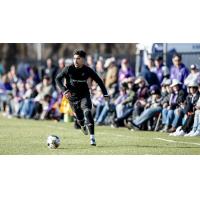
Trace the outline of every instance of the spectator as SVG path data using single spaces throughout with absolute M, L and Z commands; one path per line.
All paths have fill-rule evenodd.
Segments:
M 103 81 L 104 83 L 105 81 L 105 75 L 106 75 L 103 64 L 104 64 L 102 60 L 98 60 L 96 64 L 96 72 Z
M 125 78 L 133 77 L 134 74 L 133 73 L 130 67 L 129 66 L 128 60 L 126 59 L 122 59 L 121 63 L 121 67 L 119 71 L 118 78 L 119 83 L 121 86 L 121 84 Z
M 8 74 L 8 75 L 10 82 L 10 83 L 15 82 L 17 83 L 19 80 L 19 78 L 18 78 L 15 65 L 12 65 Z
M 199 98 L 200 94 L 198 91 L 198 85 L 197 81 L 193 80 L 188 85 L 187 84 L 189 93 L 186 98 L 186 102 L 183 108 L 183 111 L 185 115 L 183 123 L 183 126 L 182 126 L 175 131 L 175 132 L 170 135 L 174 136 L 182 136 L 190 132 L 192 126 L 194 121 L 194 116 L 196 104 Z
M 200 83 L 200 74 L 199 70 L 197 66 L 193 64 L 193 65 L 190 66 L 190 70 L 191 70 L 189 75 L 187 77 L 184 82 L 184 83 L 187 87 L 189 83 L 194 81 L 198 81 L 196 82 Z
M 10 95 L 12 91 L 12 87 L 9 80 L 8 74 L 6 74 L 2 76 L 2 80 L 0 80 L 0 110 L 3 111 L 6 116 L 6 114 L 7 110 L 6 110 L 8 107 L 9 99 L 9 95 Z
M 184 83 L 184 81 L 187 77 L 189 73 L 188 69 L 185 66 L 182 62 L 182 58 L 180 54 L 175 54 L 173 57 L 172 62 L 173 60 L 173 66 L 171 67 L 170 74 L 170 78 L 171 80 L 175 79 L 181 82 L 182 83 Z
M 56 85 L 55 80 L 56 75 L 58 70 L 58 67 L 54 65 L 52 59 L 50 58 L 48 58 L 46 62 L 46 67 L 44 72 L 44 76 L 42 78 L 45 76 L 51 77 L 49 78 L 53 81 L 52 82 L 54 89 Z M 57 62 L 62 62 L 57 64 L 60 64 L 58 65 L 63 64 L 64 60 L 65 59 L 61 60 L 63 59 L 59 59 L 59 61 Z
M 29 76 L 26 80 L 26 82 L 30 82 L 31 85 L 36 86 L 40 81 L 38 70 L 39 69 L 35 66 L 31 66 L 29 70 Z
M 156 56 L 155 63 L 155 67 L 153 71 L 155 74 L 156 72 L 157 78 L 158 76 L 159 83 L 162 83 L 163 79 L 163 72 L 162 67 L 164 66 L 163 63 L 163 57 L 162 56 L 158 56 L 157 58 Z
M 114 102 L 109 105 L 107 104 L 105 104 L 96 122 L 97 125 L 100 125 L 105 124 L 105 120 L 108 115 L 109 111 L 114 112 L 116 112 L 117 116 L 117 117 L 121 117 L 122 112 L 121 114 L 120 109 L 119 107 L 123 101 L 127 98 L 126 89 L 127 88 L 121 87 L 120 89 L 120 93 L 118 97 L 114 101 Z
M 179 125 L 180 124 L 180 120 L 182 116 L 182 112 L 180 112 L 180 106 L 184 103 L 185 97 L 184 91 L 181 88 L 182 83 L 178 80 L 174 79 L 171 85 L 172 91 L 173 92 L 169 94 L 168 99 L 168 107 L 162 109 L 162 122 L 164 126 L 163 130 L 161 131 L 166 132 L 174 132 Z M 175 116 L 175 111 L 177 115 Z
M 103 60 L 98 60 L 96 66 L 96 73 L 97 73 L 104 83 L 105 83 L 105 75 L 106 75 L 103 65 Z M 98 88 L 98 84 L 94 81 L 93 82 L 90 78 L 88 81 L 88 85 L 91 89 L 91 92 L 92 94 L 96 92 L 94 91 Z
M 35 119 L 40 119 L 40 116 L 43 110 L 46 105 L 46 99 L 48 99 L 47 95 L 52 96 L 53 90 L 54 92 L 53 86 L 52 86 L 50 77 L 46 76 L 43 79 L 42 83 L 38 83 L 40 84 L 36 85 L 36 89 L 38 93 L 38 94 L 34 99 L 33 109 L 31 114 L 29 115 L 33 116 L 34 114 Z
M 163 81 L 169 79 L 170 77 L 170 71 L 168 67 L 167 66 L 163 66 L 162 69 L 163 77 Z
M 160 86 L 160 83 L 157 76 L 154 72 L 150 71 L 152 70 L 152 63 L 151 65 L 152 59 L 150 58 L 147 66 L 144 66 L 144 67 L 141 73 L 141 76 L 144 77 L 144 78 L 147 82 L 149 85 L 150 86 L 155 85 Z
M 30 83 L 32 82 L 27 82 L 25 85 L 25 91 L 23 95 L 22 96 L 20 103 L 19 108 L 17 112 L 17 116 L 21 118 L 26 118 L 27 114 L 28 116 L 29 110 L 29 106 L 27 106 L 28 104 L 29 99 L 32 97 L 33 91 L 33 84 Z
M 133 126 L 132 129 L 135 125 L 135 127 L 139 128 L 151 119 L 157 114 L 158 114 L 162 111 L 161 102 L 160 90 L 158 86 L 156 85 L 152 85 L 150 88 L 150 95 L 152 95 L 148 98 L 147 103 L 144 110 L 141 114 L 141 115 L 136 118 L 132 123 Z M 149 130 L 152 130 L 152 127 L 150 126 Z
M 92 98 L 92 102 L 94 107 L 95 107 L 95 111 L 94 110 L 93 113 L 95 112 L 95 113 L 94 121 L 96 122 L 99 117 L 102 110 L 105 105 L 105 101 L 103 95 L 103 94 L 99 86 L 98 86 Z
M 58 68 L 59 66 L 58 70 L 59 70 L 57 73 L 63 69 L 64 69 L 65 65 L 65 61 L 64 58 L 60 58 L 58 61 Z
M 132 114 L 133 110 L 133 107 L 137 97 L 136 96 L 136 92 L 138 88 L 134 84 L 134 79 L 130 77 L 125 80 L 124 81 L 122 84 L 123 87 L 127 87 L 126 94 L 127 92 L 127 98 L 121 103 L 126 106 L 126 109 L 124 111 L 122 116 L 120 117 L 116 117 L 112 120 L 112 124 L 111 127 L 116 128 L 120 126 L 122 126 L 126 125 L 129 118 Z M 127 84 L 127 86 L 124 85 Z
M 105 81 L 105 85 L 107 89 L 110 96 L 113 97 L 116 95 L 118 86 L 118 68 L 115 63 L 115 58 L 113 57 L 108 59 L 107 59 L 104 66 L 107 70 L 106 72 Z
M 137 99 L 134 105 L 133 117 L 132 121 L 133 120 L 142 113 L 145 107 L 147 102 L 147 98 L 149 97 L 149 92 L 146 81 L 143 77 L 138 77 L 135 81 L 135 85 L 139 86 L 138 87 L 138 89 L 136 93 L 136 99 Z
M 147 65 L 150 71 L 155 73 L 156 69 L 156 68 L 154 64 L 154 59 L 150 57 L 149 59 L 148 57 L 147 64 Z
M 95 71 L 96 71 L 94 62 L 93 57 L 92 55 L 88 55 L 87 58 L 87 65 Z
M 194 122 L 192 128 L 192 129 L 189 133 L 184 135 L 184 136 L 188 136 L 192 137 L 196 136 L 200 136 L 200 97 L 195 107 L 196 109 L 194 118 Z

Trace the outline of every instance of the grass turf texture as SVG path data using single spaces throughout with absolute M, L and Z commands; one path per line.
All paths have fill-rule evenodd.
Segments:
M 95 147 L 89 145 L 89 136 L 85 136 L 80 131 L 73 128 L 73 123 L 66 123 L 47 121 L 40 121 L 17 119 L 8 119 L 0 116 L 0 155 L 49 155 L 53 154 L 57 155 L 64 154 L 69 154 L 74 155 L 81 154 L 86 155 L 90 154 L 101 155 L 147 155 L 163 155 L 161 154 L 170 155 L 200 155 L 200 137 L 169 137 L 166 133 L 154 132 L 133 132 L 123 128 L 113 129 L 109 127 L 101 126 L 103 127 L 96 127 L 96 134 L 97 146 Z M 61 138 L 61 146 L 57 149 L 48 149 L 46 142 L 47 138 L 50 134 L 55 134 Z

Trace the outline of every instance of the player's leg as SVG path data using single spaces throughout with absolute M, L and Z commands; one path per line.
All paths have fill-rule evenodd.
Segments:
M 85 125 L 84 114 L 82 109 L 81 108 L 81 101 L 69 101 L 71 107 L 76 116 L 76 118 L 78 123 L 81 127 L 82 132 L 86 135 L 88 134 L 87 127 Z
M 89 96 L 84 98 L 81 101 L 81 109 L 83 110 L 84 116 L 86 120 L 86 122 L 90 136 L 90 144 L 95 146 L 96 144 L 94 133 L 94 121 L 91 110 L 92 108 L 92 103 L 90 98 Z

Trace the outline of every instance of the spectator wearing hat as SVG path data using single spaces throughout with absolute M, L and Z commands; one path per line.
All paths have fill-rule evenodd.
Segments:
M 182 107 L 182 111 L 185 115 L 183 123 L 183 126 L 182 126 L 175 131 L 175 132 L 170 135 L 175 136 L 182 136 L 190 132 L 192 126 L 194 121 L 194 117 L 195 107 L 199 98 L 200 94 L 198 90 L 198 85 L 197 81 L 193 80 L 187 85 L 188 87 L 189 94 L 187 95 L 185 104 L 183 108 Z M 175 114 L 176 116 L 176 113 Z
M 173 65 L 171 68 L 170 73 L 170 78 L 171 80 L 176 79 L 183 83 L 184 83 L 184 81 L 187 77 L 189 73 L 188 69 L 185 66 L 182 62 L 182 58 L 180 54 L 175 54 L 172 59 Z
M 200 73 L 198 68 L 197 65 L 192 64 L 190 67 L 190 73 L 185 80 L 184 83 L 186 86 L 192 81 L 198 81 L 196 82 L 200 83 Z
M 178 115 L 178 110 L 177 110 L 183 103 L 185 99 L 185 94 L 181 87 L 182 85 L 182 84 L 179 80 L 175 79 L 172 82 L 172 84 L 170 86 L 172 90 L 172 91 L 168 96 L 167 102 L 164 103 L 168 105 L 168 106 L 162 110 L 162 123 L 164 127 L 162 130 L 162 132 L 174 132 L 180 123 L 180 115 Z M 175 112 L 177 112 L 176 119 L 175 116 Z

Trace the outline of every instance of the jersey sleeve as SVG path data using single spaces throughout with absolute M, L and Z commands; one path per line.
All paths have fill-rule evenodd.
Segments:
M 63 92 L 68 92 L 69 90 L 63 83 L 64 78 L 67 78 L 68 74 L 68 71 L 69 67 L 65 67 L 60 73 L 57 74 L 59 75 L 57 75 L 55 80 L 57 85 L 61 90 Z
M 89 67 L 89 72 L 90 76 L 92 79 L 93 80 L 99 85 L 101 89 L 104 96 L 108 96 L 108 93 L 104 84 L 100 77 L 99 77 L 95 71 L 90 68 Z

